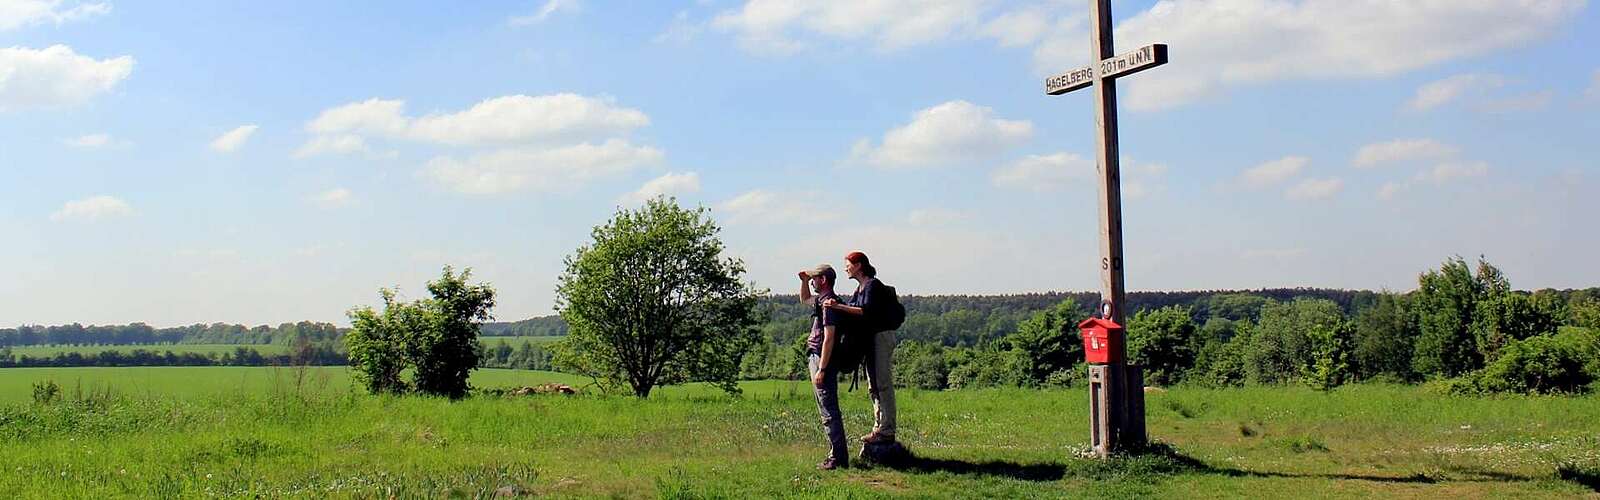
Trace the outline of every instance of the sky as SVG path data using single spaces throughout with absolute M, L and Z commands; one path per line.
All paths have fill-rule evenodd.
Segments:
M 0 0 L 0 325 L 347 322 L 349 308 L 380 303 L 378 288 L 393 287 L 416 299 L 445 264 L 468 269 L 498 290 L 498 320 L 553 315 L 555 281 L 566 258 L 615 212 L 661 194 L 710 210 L 731 256 L 744 260 L 749 281 L 776 294 L 798 291 L 797 271 L 860 249 L 902 294 L 990 294 L 1099 289 L 1096 148 L 1091 91 L 1045 96 L 1043 79 L 1088 63 L 1087 1 L 965 0 L 605 2 L 578 0 L 455 2 L 171 2 Z M 1127 287 L 1132 291 L 1302 287 L 1411 291 L 1419 274 L 1454 255 L 1488 258 L 1520 289 L 1599 286 L 1600 116 L 1600 15 L 1584 0 L 1120 0 L 1113 2 L 1117 52 L 1166 42 L 1171 62 L 1118 81 Z

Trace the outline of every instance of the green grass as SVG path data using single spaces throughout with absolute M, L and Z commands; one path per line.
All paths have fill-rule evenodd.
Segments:
M 280 354 L 288 351 L 288 346 L 269 344 L 158 344 L 156 345 L 106 345 L 84 346 L 48 345 L 17 346 L 12 348 L 13 354 L 19 357 L 23 355 L 34 357 L 52 357 L 59 353 L 97 354 L 108 351 L 115 351 L 125 353 L 140 349 L 158 353 L 169 351 L 180 354 L 190 352 L 205 354 L 214 354 L 232 353 L 239 347 L 254 349 L 263 355 Z
M 747 382 L 744 398 L 728 398 L 704 386 L 670 387 L 648 400 L 601 395 L 473 398 L 457 402 L 423 397 L 370 397 L 339 388 L 331 368 L 326 391 L 273 391 L 267 368 L 176 368 L 135 375 L 136 368 L 114 368 L 93 374 L 100 380 L 132 379 L 173 391 L 168 397 L 130 393 L 48 405 L 14 402 L 0 405 L 0 490 L 19 497 L 196 496 L 420 497 L 485 496 L 505 485 L 538 495 L 696 498 L 713 497 L 1266 497 L 1538 498 L 1588 495 L 1600 466 L 1600 397 L 1453 398 L 1406 386 L 1352 385 L 1326 394 L 1299 388 L 1179 389 L 1148 394 L 1149 433 L 1173 447 L 1171 453 L 1109 461 L 1075 458 L 1086 444 L 1086 396 L 1083 390 L 1037 391 L 1014 389 L 936 392 L 905 390 L 900 395 L 902 440 L 921 458 L 910 467 L 815 471 L 824 448 L 814 402 L 802 382 Z M 573 380 L 552 373 L 479 370 L 472 383 L 482 387 Z M 864 390 L 843 397 L 848 431 L 860 435 L 871 422 Z M 16 381 L 88 374 L 56 368 L 58 373 L 0 370 L 8 400 Z M 206 377 L 232 382 L 205 390 L 193 384 Z

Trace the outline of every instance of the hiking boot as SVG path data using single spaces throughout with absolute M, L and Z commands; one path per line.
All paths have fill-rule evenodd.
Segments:
M 895 442 L 895 436 L 888 434 L 883 434 L 875 431 L 871 433 L 863 436 L 859 439 L 866 444 L 890 444 Z
M 848 468 L 848 462 L 844 460 L 837 460 L 830 457 L 817 465 L 817 469 L 822 470 L 833 470 L 841 468 Z

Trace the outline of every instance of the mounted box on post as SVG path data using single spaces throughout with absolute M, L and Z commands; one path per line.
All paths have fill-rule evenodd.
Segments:
M 1090 364 L 1122 364 L 1125 360 L 1125 342 L 1126 336 L 1125 329 L 1117 323 L 1108 319 L 1090 318 L 1079 323 L 1078 327 L 1081 332 L 1084 345 L 1085 361 Z

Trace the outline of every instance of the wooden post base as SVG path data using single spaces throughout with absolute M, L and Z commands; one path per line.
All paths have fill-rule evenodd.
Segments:
M 1094 454 L 1098 457 L 1107 457 L 1115 452 L 1144 446 L 1146 439 L 1142 367 L 1135 365 L 1119 365 L 1090 365 L 1089 370 L 1091 442 Z

